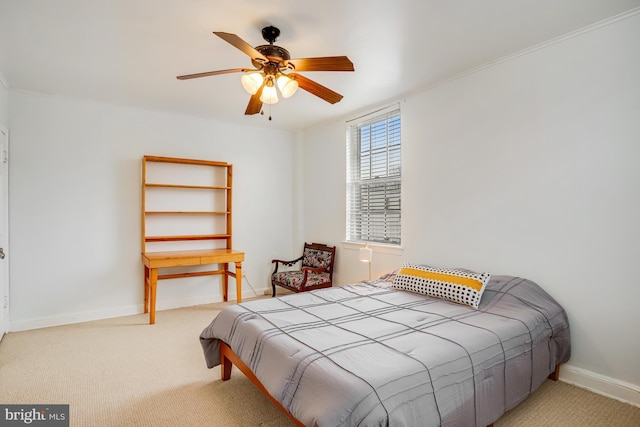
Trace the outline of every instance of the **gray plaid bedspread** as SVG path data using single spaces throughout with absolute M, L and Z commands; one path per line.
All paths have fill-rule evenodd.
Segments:
M 558 364 L 566 362 L 570 356 L 569 326 L 565 311 L 541 288 L 529 280 L 508 276 L 493 276 L 487 286 L 478 310 L 466 306 L 390 288 L 390 282 L 377 281 L 247 302 L 225 308 L 200 335 L 207 366 L 211 368 L 220 364 L 219 341 L 224 341 L 251 369 L 266 388 L 293 416 L 308 426 L 487 426 L 534 392 Z

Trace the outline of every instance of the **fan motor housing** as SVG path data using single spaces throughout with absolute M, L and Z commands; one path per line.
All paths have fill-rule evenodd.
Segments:
M 289 52 L 285 49 L 279 46 L 270 44 L 271 45 L 264 45 L 256 46 L 255 49 L 263 55 L 268 58 L 270 63 L 278 66 L 291 58 Z M 252 60 L 253 66 L 258 67 L 265 65 L 257 61 Z

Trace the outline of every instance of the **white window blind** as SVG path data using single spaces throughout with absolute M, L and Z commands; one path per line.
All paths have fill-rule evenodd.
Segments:
M 400 110 L 394 110 L 371 116 L 349 126 L 347 136 L 347 241 L 381 243 L 395 245 L 401 245 L 401 139 Z

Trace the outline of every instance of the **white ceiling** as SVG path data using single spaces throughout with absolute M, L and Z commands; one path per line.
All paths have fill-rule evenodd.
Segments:
M 306 128 L 425 89 L 465 71 L 640 6 L 640 0 L 273 0 L 261 2 L 241 0 L 0 0 L 0 73 L 9 89 L 104 102 L 246 124 L 292 130 Z M 260 29 L 267 25 L 279 27 L 282 34 L 276 43 L 290 51 L 293 58 L 346 55 L 354 62 L 356 72 L 308 72 L 302 74 L 344 95 L 342 102 L 332 105 L 302 90 L 272 106 L 272 122 L 266 115 L 243 116 L 249 96 L 241 87 L 239 74 L 228 74 L 183 81 L 177 80 L 176 75 L 251 66 L 249 57 L 211 33 L 217 31 L 235 33 L 253 46 L 265 44 Z

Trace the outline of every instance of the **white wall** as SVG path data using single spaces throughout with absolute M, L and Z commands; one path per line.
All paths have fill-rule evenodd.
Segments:
M 398 268 L 403 260 L 527 277 L 539 283 L 567 309 L 571 324 L 573 351 L 570 366 L 636 389 L 631 398 L 640 403 L 640 338 L 638 263 L 640 255 L 640 67 L 640 14 L 579 34 L 487 67 L 401 101 L 403 146 L 403 255 L 393 256 L 374 253 L 374 269 L 378 272 Z M 306 132 L 305 158 L 309 167 L 305 175 L 306 194 L 315 194 L 305 202 L 305 238 L 325 237 L 323 241 L 339 245 L 344 238 L 344 173 L 345 122 L 335 122 Z M 344 283 L 365 274 L 354 251 L 345 246 L 341 251 L 339 282 Z M 332 165 L 335 171 L 327 176 L 311 173 L 319 165 Z
M 245 251 L 243 295 L 254 296 L 249 283 L 261 294 L 267 286 L 275 254 L 290 255 L 292 236 L 292 169 L 274 164 L 292 165 L 294 139 L 290 133 L 233 125 L 193 118 L 67 99 L 10 92 L 11 155 L 10 176 L 11 300 L 11 326 L 13 330 L 141 312 L 143 300 L 143 269 L 140 256 L 140 162 L 144 154 L 226 161 L 234 165 L 234 248 Z M 158 288 L 158 309 L 221 300 L 219 276 L 160 281 Z M 230 287 L 231 299 L 236 298 L 233 279 Z
M 8 92 L 5 86 L 3 77 L 0 73 L 0 124 L 6 128 L 8 127 Z

